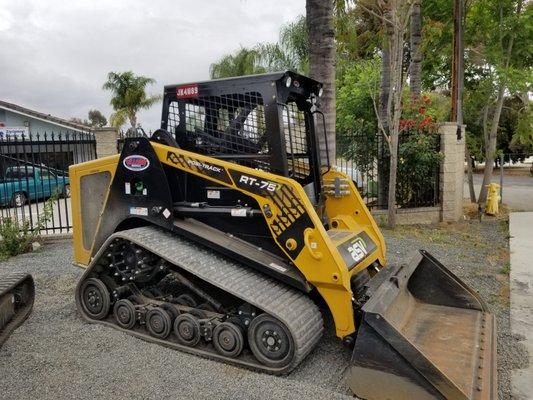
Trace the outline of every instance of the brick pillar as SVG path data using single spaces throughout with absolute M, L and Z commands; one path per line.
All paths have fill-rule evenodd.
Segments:
M 441 165 L 440 177 L 441 213 L 440 221 L 457 221 L 461 219 L 463 215 L 463 198 L 464 176 L 465 148 L 465 126 L 463 125 L 461 131 L 461 139 L 457 138 L 457 124 L 449 122 L 441 125 L 439 129 L 441 140 L 441 152 L 445 155 Z
M 101 128 L 95 128 L 93 131 L 95 136 L 96 142 L 96 149 L 97 157 L 100 158 L 108 156 L 117 154 L 117 144 L 118 134 L 117 129 L 110 127 L 105 127 Z

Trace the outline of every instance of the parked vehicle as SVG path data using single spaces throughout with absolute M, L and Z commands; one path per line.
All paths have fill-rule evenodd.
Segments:
M 13 166 L 6 169 L 3 178 L 0 182 L 0 205 L 5 206 L 20 207 L 32 200 L 39 200 L 48 198 L 54 194 L 58 194 L 64 197 L 70 197 L 70 183 L 67 175 L 43 166 L 38 167 L 25 165 Z

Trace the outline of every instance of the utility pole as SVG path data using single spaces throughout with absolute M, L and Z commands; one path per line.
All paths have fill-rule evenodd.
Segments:
M 464 67 L 463 42 L 463 13 L 464 7 L 463 0 L 454 0 L 454 27 L 453 44 L 452 67 L 452 88 L 451 92 L 452 102 L 452 109 L 451 122 L 457 122 L 458 126 L 461 126 L 463 122 L 462 109 L 462 93 L 463 89 Z
M 463 116 L 462 97 L 464 85 L 464 50 L 463 35 L 464 13 L 464 0 L 454 0 L 454 27 L 453 44 L 452 67 L 452 85 L 451 96 L 452 100 L 451 115 L 451 121 L 457 123 L 457 140 L 461 139 L 462 135 Z M 465 139 L 465 152 L 467 167 L 467 174 L 470 199 L 472 203 L 476 203 L 476 196 L 473 181 L 473 172 L 472 161 Z

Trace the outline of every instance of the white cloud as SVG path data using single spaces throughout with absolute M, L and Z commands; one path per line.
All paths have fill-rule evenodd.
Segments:
M 241 45 L 250 46 L 260 42 L 277 40 L 280 26 L 305 12 L 305 0 L 271 0 L 267 2 L 259 0 L 200 0 L 192 2 L 188 0 L 45 0 L 0 0 L 0 98 L 41 111 L 64 117 L 85 117 L 89 108 L 97 108 L 110 116 L 109 95 L 101 89 L 108 72 L 129 70 L 155 78 L 158 83 L 149 89 L 154 93 L 162 93 L 162 87 L 166 84 L 208 79 L 209 65 L 224 54 L 233 51 Z M 155 105 L 151 110 L 141 113 L 140 119 L 146 129 L 156 129 L 159 123 L 160 109 Z

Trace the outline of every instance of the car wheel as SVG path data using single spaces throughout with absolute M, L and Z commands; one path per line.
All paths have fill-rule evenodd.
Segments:
M 25 204 L 26 204 L 27 199 L 25 194 L 22 192 L 17 192 L 13 194 L 12 201 L 12 206 L 15 207 L 21 207 Z

